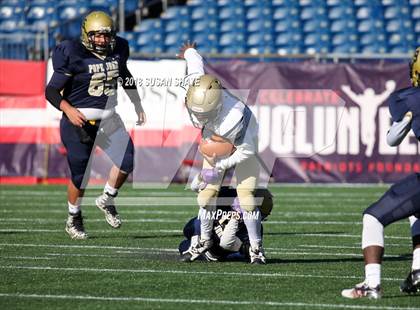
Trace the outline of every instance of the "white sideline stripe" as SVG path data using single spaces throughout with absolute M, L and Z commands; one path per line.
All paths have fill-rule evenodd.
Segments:
M 257 277 L 285 277 L 308 278 L 319 278 L 342 279 L 360 279 L 360 276 L 342 276 L 320 275 L 302 274 L 280 273 L 261 273 L 239 272 L 224 272 L 202 271 L 176 270 L 139 269 L 122 269 L 100 268 L 81 268 L 61 267 L 39 266 L 0 266 L 0 269 L 44 270 L 55 271 L 90 272 L 96 272 L 100 273 L 104 272 L 117 273 L 144 273 L 181 274 L 204 275 L 236 276 Z M 400 281 L 404 279 L 396 278 L 382 278 L 382 280 L 391 281 Z
M 0 229 L 0 232 L 7 232 L 11 233 L 18 232 L 23 232 L 34 233 L 32 232 L 41 233 L 63 233 L 65 229 Z M 182 230 L 125 230 L 122 232 L 127 233 L 175 233 L 182 234 Z M 88 230 L 88 232 L 97 233 L 111 233 L 115 234 L 115 230 L 111 230 L 107 229 L 109 230 Z
M 291 224 L 296 225 L 362 225 L 362 222 L 346 221 L 280 221 L 272 220 L 268 219 L 263 225 L 279 224 L 283 224 L 287 225 Z M 45 223 L 62 223 L 62 220 L 47 219 L 41 218 L 1 218 L 0 222 L 22 222 Z M 148 222 L 155 223 L 153 222 L 162 223 L 185 223 L 185 220 L 179 219 L 150 218 L 148 219 L 127 219 L 122 221 L 129 223 Z M 89 222 L 103 222 L 103 219 L 90 219 Z M 393 225 L 407 225 L 407 222 L 398 222 Z
M 359 305 L 334 304 L 308 303 L 285 302 L 269 301 L 246 301 L 203 299 L 180 299 L 162 298 L 140 297 L 126 297 L 122 296 L 116 297 L 101 296 L 81 295 L 55 295 L 47 294 L 49 295 L 37 294 L 25 294 L 19 293 L 15 294 L 5 293 L 0 293 L 0 297 L 30 298 L 45 299 L 60 299 L 81 300 L 114 301 L 125 302 L 123 301 L 131 302 L 135 301 L 140 302 L 172 303 L 197 304 L 209 304 L 232 305 L 252 305 L 271 306 L 282 307 L 327 308 L 356 309 L 367 309 L 402 310 L 418 310 L 418 308 L 402 307 L 398 307 Z
M 325 248 L 344 249 L 360 249 L 361 251 L 361 245 L 357 246 L 337 246 L 319 245 L 311 245 L 301 244 L 303 245 L 298 245 L 298 247 L 311 248 Z M 411 245 L 408 243 L 406 244 L 386 244 L 386 246 L 387 246 L 406 247 L 407 245 Z M 264 248 L 267 249 L 271 249 L 269 248 Z
M 383 192 L 375 193 L 364 193 L 362 192 L 350 194 L 345 192 L 314 192 L 308 193 L 306 189 L 301 191 L 287 192 L 277 192 L 273 191 L 272 194 L 276 197 L 295 197 L 299 194 L 299 197 L 346 197 L 352 198 L 357 197 L 357 198 L 364 197 L 379 197 Z M 49 196 L 56 196 L 61 198 L 65 189 L 63 187 L 63 191 L 41 190 L 16 190 L 0 189 L 0 196 L 15 195 Z M 191 195 L 191 192 L 189 190 L 183 191 L 172 191 L 168 190 L 156 191 L 148 190 L 144 192 L 141 189 L 137 192 L 139 195 L 135 197 L 144 197 L 148 195 L 153 196 L 180 196 Z M 136 192 L 132 191 L 130 193 L 134 194 Z M 126 194 L 128 192 L 123 190 Z M 100 193 L 98 190 L 98 195 Z
M 50 260 L 55 259 L 50 257 L 45 257 L 27 256 L 0 256 L 0 258 L 9 259 L 16 259 L 33 260 Z

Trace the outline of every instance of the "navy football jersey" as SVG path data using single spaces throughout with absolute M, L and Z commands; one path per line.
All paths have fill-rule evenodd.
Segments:
M 117 103 L 117 88 L 118 76 L 124 78 L 127 71 L 126 62 L 129 56 L 129 49 L 128 42 L 124 39 L 117 36 L 115 47 L 112 52 L 108 53 L 104 59 L 101 59 L 88 50 L 79 40 L 73 40 L 65 41 L 58 45 L 53 52 L 52 58 L 54 74 L 51 80 L 50 85 L 54 86 L 54 75 L 67 76 L 67 81 L 64 87 L 63 98 L 67 100 L 72 106 L 79 108 L 97 108 L 102 109 L 114 107 Z
M 401 121 L 405 114 L 409 111 L 413 112 L 412 129 L 417 138 L 420 138 L 420 87 L 407 87 L 394 92 L 391 94 L 388 100 L 389 109 L 393 120 L 395 122 Z

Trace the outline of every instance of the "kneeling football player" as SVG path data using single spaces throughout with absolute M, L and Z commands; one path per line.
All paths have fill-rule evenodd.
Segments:
M 249 259 L 249 237 L 243 221 L 243 211 L 240 207 L 236 190 L 223 185 L 220 190 L 216 202 L 216 212 L 213 225 L 213 232 L 212 237 L 213 243 L 212 247 L 197 258 L 198 260 L 213 261 L 218 261 L 241 260 Z M 183 232 L 186 239 L 181 242 L 179 246 L 181 261 L 187 262 L 191 262 L 191 253 L 190 249 L 196 246 L 200 241 L 200 226 L 201 222 L 199 218 L 195 217 L 190 220 L 185 226 Z M 273 201 L 271 193 L 266 189 L 257 189 L 255 193 L 256 202 L 261 212 L 262 221 L 266 220 L 273 207 Z M 192 189 L 198 191 L 204 185 L 193 182 Z M 263 227 L 261 227 L 261 235 L 263 235 Z

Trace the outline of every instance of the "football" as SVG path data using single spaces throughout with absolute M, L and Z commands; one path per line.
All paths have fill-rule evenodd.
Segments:
M 227 157 L 231 155 L 236 149 L 234 145 L 229 141 L 222 137 L 216 135 L 212 135 L 211 138 L 207 139 L 202 139 L 199 146 L 199 151 L 207 156 L 213 156 L 214 153 L 218 157 Z

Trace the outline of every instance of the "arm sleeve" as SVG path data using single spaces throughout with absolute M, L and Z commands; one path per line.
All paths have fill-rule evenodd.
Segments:
M 184 53 L 184 57 L 187 63 L 187 75 L 190 76 L 198 77 L 204 75 L 204 68 L 203 59 L 196 49 L 192 48 L 188 48 Z
M 411 116 L 406 115 L 401 121 L 397 122 L 393 122 L 393 123 L 387 134 L 387 141 L 388 145 L 393 146 L 398 146 L 409 132 L 411 128 Z
M 60 104 L 62 99 L 61 91 L 65 86 L 66 83 L 71 79 L 72 75 L 71 71 L 69 68 L 69 57 L 66 50 L 65 45 L 59 44 L 53 52 L 52 59 L 54 72 L 46 88 L 45 93 L 46 99 L 56 108 L 60 111 Z
M 392 117 L 393 122 L 398 122 L 402 120 L 405 114 L 409 111 L 408 106 L 407 106 L 405 101 L 401 99 L 398 93 L 394 92 L 395 93 L 392 93 L 388 100 L 388 105 L 390 113 Z
M 120 76 L 122 79 L 122 86 L 130 99 L 130 101 L 134 104 L 136 113 L 138 114 L 143 111 L 143 110 L 140 97 L 138 93 L 136 82 L 127 67 L 127 62 L 129 55 L 129 49 L 128 42 L 127 42 L 122 56 L 124 60 L 123 63 L 122 67 L 120 71 Z

